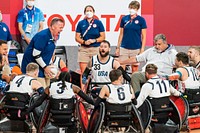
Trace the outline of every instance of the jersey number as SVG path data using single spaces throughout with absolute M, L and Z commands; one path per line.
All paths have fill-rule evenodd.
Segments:
M 124 100 L 125 98 L 124 88 L 119 88 L 117 89 L 118 95 L 119 100 Z
M 62 83 L 60 83 L 56 85 L 60 88 L 57 90 L 58 95 L 59 94 L 61 94 L 65 91 L 64 90 L 61 86 L 62 86 Z
M 15 82 L 17 85 L 17 87 L 20 87 L 20 84 L 21 86 L 23 79 L 26 77 L 24 76 L 20 78 Z
M 161 82 L 158 81 L 155 83 L 158 84 L 159 87 L 160 89 L 160 93 L 163 93 L 163 87 L 164 87 L 164 91 L 167 92 L 167 88 L 165 82 L 163 80 Z M 163 84 L 161 85 L 161 84 Z M 163 86 L 162 86 L 163 85 Z
M 94 64 L 94 70 L 100 70 L 100 64 Z

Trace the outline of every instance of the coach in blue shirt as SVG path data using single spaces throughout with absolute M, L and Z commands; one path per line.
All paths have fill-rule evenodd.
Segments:
M 30 62 L 34 62 L 39 64 L 40 68 L 39 69 L 39 73 L 38 77 L 40 77 L 40 79 L 38 79 L 43 81 L 41 82 L 44 86 L 45 87 L 49 85 L 49 79 L 45 79 L 44 71 L 48 76 L 48 77 L 52 77 L 53 75 L 53 71 L 52 73 L 50 67 L 51 59 L 52 57 L 56 46 L 56 42 L 58 39 L 61 31 L 63 30 L 64 26 L 64 22 L 63 20 L 58 18 L 54 18 L 51 22 L 49 28 L 43 30 L 35 35 L 32 39 L 30 43 L 25 51 L 22 61 L 22 72 L 25 73 L 26 71 L 26 67 Z

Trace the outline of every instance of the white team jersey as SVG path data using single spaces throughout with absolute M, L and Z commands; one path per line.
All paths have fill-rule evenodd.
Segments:
M 107 102 L 111 103 L 122 104 L 126 103 L 131 102 L 132 96 L 131 89 L 129 84 L 117 85 L 109 84 L 106 86 L 108 86 L 110 93 L 109 97 L 105 100 L 107 100 Z
M 169 82 L 168 80 L 163 80 L 161 79 L 157 76 L 154 77 L 150 79 L 143 85 L 140 93 L 137 99 L 137 104 L 136 106 L 137 108 L 140 107 L 145 100 L 148 96 L 152 98 L 160 98 L 170 96 L 172 94 L 176 96 L 180 96 L 180 92 L 178 91 L 174 88 L 172 86 Z
M 75 97 L 75 95 L 72 88 L 72 84 L 68 82 L 65 82 L 66 86 L 63 90 L 61 87 L 62 85 L 62 81 L 57 81 L 59 82 L 55 82 L 51 83 L 49 90 L 50 94 L 51 97 L 57 99 L 69 99 L 73 97 L 74 95 Z
M 53 62 L 53 63 L 59 71 L 60 68 L 60 62 L 61 58 L 57 56 L 55 56 L 55 58 Z
M 15 92 L 24 93 L 28 93 L 30 96 L 33 92 L 33 90 L 31 86 L 31 82 L 32 80 L 36 80 L 36 79 L 30 76 L 26 75 L 18 75 L 20 76 L 16 76 L 13 80 L 10 85 L 10 88 L 8 92 Z
M 200 85 L 199 78 L 199 73 L 197 69 L 193 67 L 183 67 L 187 70 L 188 74 L 188 78 L 184 81 L 182 81 L 178 80 L 178 83 L 179 91 L 184 92 L 186 88 L 187 89 L 199 89 Z
M 110 71 L 114 69 L 113 68 L 114 58 L 111 56 L 109 56 L 109 58 L 107 62 L 105 63 L 101 63 L 99 60 L 97 55 L 96 55 L 92 57 L 92 82 L 96 82 L 97 84 L 97 82 L 101 83 L 108 82 L 110 83 L 111 82 L 109 76 Z
M 168 48 L 164 51 L 160 53 L 155 49 L 155 47 L 150 48 L 145 51 L 141 54 L 136 56 L 136 60 L 139 62 L 146 62 L 145 66 L 142 69 L 143 73 L 145 70 L 146 65 L 151 64 L 155 64 L 158 68 L 158 73 L 159 75 L 163 75 L 172 74 L 173 65 L 175 65 L 175 60 L 177 52 L 173 46 L 171 45 L 169 45 L 169 48 Z

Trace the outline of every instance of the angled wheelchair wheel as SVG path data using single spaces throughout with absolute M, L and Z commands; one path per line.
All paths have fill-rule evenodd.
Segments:
M 37 133 L 42 133 L 43 129 L 46 125 L 48 121 L 49 115 L 49 108 L 50 104 L 49 106 L 49 100 L 47 100 L 43 111 L 40 116 L 38 122 Z
M 76 110 L 78 118 L 81 128 L 81 129 L 83 132 L 84 133 L 88 132 L 87 131 L 88 125 L 88 117 L 87 112 L 82 102 L 81 101 L 77 101 L 76 106 Z
M 0 100 L 0 120 L 4 119 L 6 117 L 5 112 L 3 108 L 4 102 L 4 100 L 6 96 L 1 94 L 0 95 L 1 99 Z
M 101 127 L 102 125 L 105 114 L 105 104 L 102 102 L 101 102 L 98 108 L 95 108 L 91 115 L 88 127 L 88 133 L 97 133 Z
M 39 119 L 39 118 L 45 107 L 46 103 L 46 101 L 44 101 L 40 106 L 35 108 L 30 114 L 30 118 L 36 128 L 38 127 Z M 38 98 L 40 97 L 39 94 L 36 93 L 32 95 L 29 102 L 29 106 L 33 105 Z
M 170 98 L 175 104 L 178 109 L 179 112 L 181 116 L 182 123 L 183 125 L 186 121 L 188 117 L 189 113 L 189 105 L 187 100 L 183 97 L 170 96 Z
M 170 107 L 174 108 L 173 109 L 173 110 L 170 115 L 171 116 L 169 116 L 172 121 L 177 125 L 179 126 L 179 129 L 181 129 L 182 125 L 182 121 L 181 116 L 177 107 L 175 103 L 170 99 Z
M 141 117 L 138 111 L 134 105 L 133 106 L 133 112 L 132 110 L 133 117 L 133 125 L 132 125 L 135 129 L 137 132 L 144 133 L 144 131 L 143 122 Z
M 143 125 L 144 129 L 146 129 L 150 123 L 152 118 L 152 107 L 150 102 L 147 98 L 139 108 L 141 119 L 142 117 Z

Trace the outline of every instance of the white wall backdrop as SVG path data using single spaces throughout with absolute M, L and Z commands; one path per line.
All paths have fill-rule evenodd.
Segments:
M 84 17 L 84 7 L 87 5 L 92 5 L 95 9 L 95 15 L 103 22 L 106 32 L 106 39 L 111 42 L 111 46 L 116 46 L 119 33 L 119 30 L 120 16 L 129 14 L 128 7 L 129 3 L 133 0 L 37 0 L 35 1 L 36 7 L 40 8 L 43 12 L 45 16 L 45 28 L 47 27 L 47 23 L 49 23 L 52 18 L 58 16 L 64 19 L 65 21 L 65 26 L 58 42 L 59 45 L 72 46 L 77 46 L 77 44 L 75 41 L 75 28 L 77 25 L 78 21 L 82 20 Z M 138 14 L 142 14 L 140 9 Z M 140 2 L 141 4 L 141 0 L 137 0 Z M 118 28 L 117 26 L 118 23 Z

